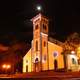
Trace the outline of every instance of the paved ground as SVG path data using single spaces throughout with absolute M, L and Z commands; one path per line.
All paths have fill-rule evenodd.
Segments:
M 31 73 L 17 74 L 11 74 L 13 75 L 9 74 L 10 75 L 7 74 L 3 75 L 5 74 L 1 74 L 0 77 L 1 78 L 9 79 L 12 80 L 12 78 L 15 80 L 29 80 L 27 79 L 32 80 L 80 80 L 80 72 L 55 72 L 51 71 L 47 71 L 45 72 L 40 72 L 34 73 L 36 72 Z

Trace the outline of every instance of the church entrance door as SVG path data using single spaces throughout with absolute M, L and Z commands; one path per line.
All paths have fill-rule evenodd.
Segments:
M 58 69 L 58 65 L 57 60 L 54 60 L 54 70 L 56 71 Z
M 26 72 L 28 72 L 28 65 L 26 65 Z
M 35 60 L 35 72 L 39 72 L 39 61 L 37 57 Z

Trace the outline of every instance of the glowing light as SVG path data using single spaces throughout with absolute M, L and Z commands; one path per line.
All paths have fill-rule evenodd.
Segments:
M 41 11 L 42 7 L 41 9 L 41 6 L 37 6 L 37 10 L 40 11 Z
M 78 50 L 80 50 L 80 47 L 78 47 Z
M 2 68 L 6 68 L 6 67 L 5 63 L 3 66 L 2 64 Z
M 7 65 L 7 69 L 11 68 L 11 65 Z
M 9 65 L 4 64 L 3 66 L 2 64 L 2 68 L 6 68 L 7 69 L 11 68 L 11 65 L 7 64 Z
M 75 54 L 75 51 L 71 51 L 72 54 Z

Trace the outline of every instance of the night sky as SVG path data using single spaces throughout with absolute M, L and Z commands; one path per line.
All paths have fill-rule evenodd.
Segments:
M 50 22 L 49 27 L 49 35 L 53 37 L 53 38 L 55 37 L 60 40 L 65 40 L 68 35 L 74 32 L 78 32 L 79 34 L 80 30 L 80 5 L 78 1 L 77 0 L 73 1 L 75 0 L 13 0 L 15 1 L 11 0 L 5 0 L 5 1 L 3 0 L 3 2 L 0 2 L 0 43 L 7 44 L 8 44 L 13 41 L 16 40 L 23 41 L 27 41 L 25 42 L 30 43 L 32 39 L 32 22 L 29 20 L 33 17 L 39 13 L 36 9 L 37 4 L 42 6 L 42 11 L 43 15 L 47 16 L 48 17 Z

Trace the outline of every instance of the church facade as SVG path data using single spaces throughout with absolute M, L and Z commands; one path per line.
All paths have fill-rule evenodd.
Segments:
M 78 59 L 77 55 L 73 53 L 71 54 L 64 55 L 63 51 L 64 49 L 63 44 L 65 44 L 55 39 L 50 38 L 52 39 L 50 39 L 48 36 L 48 26 L 49 22 L 47 18 L 41 14 L 38 14 L 38 15 L 31 19 L 31 20 L 33 23 L 33 39 L 31 43 L 31 47 L 30 49 L 23 58 L 23 72 L 36 72 L 50 70 L 61 70 L 63 69 L 70 70 L 74 71 L 79 70 Z

